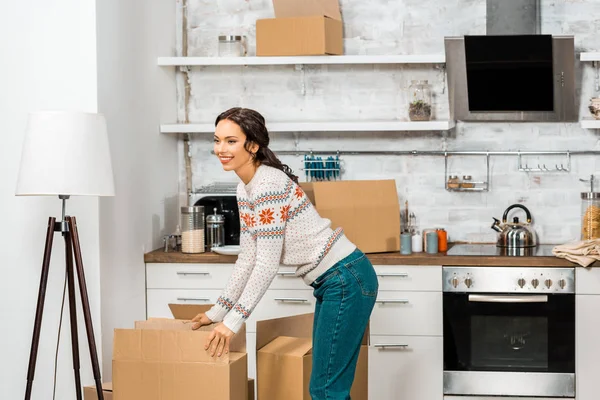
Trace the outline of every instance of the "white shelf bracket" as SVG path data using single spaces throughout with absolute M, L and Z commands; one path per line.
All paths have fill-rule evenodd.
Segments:
M 300 72 L 301 86 L 301 93 L 304 97 L 306 95 L 306 91 L 305 74 L 305 68 L 303 64 L 296 64 L 295 66 L 295 70 Z

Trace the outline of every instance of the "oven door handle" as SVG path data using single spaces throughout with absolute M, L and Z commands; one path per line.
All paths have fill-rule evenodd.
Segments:
M 493 295 L 484 295 L 470 294 L 467 299 L 471 302 L 480 302 L 503 303 L 548 303 L 548 295 L 535 295 L 515 296 Z

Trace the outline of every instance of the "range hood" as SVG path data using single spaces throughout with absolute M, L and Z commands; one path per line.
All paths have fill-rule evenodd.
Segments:
M 456 120 L 471 121 L 540 121 L 544 122 L 577 121 L 578 117 L 575 105 L 575 53 L 573 36 L 546 35 L 541 33 L 540 0 L 487 0 L 486 7 L 487 14 L 486 35 L 479 35 L 445 38 L 446 63 L 451 117 Z

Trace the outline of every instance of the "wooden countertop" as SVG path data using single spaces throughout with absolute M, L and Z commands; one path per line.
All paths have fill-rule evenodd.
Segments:
M 418 265 L 467 266 L 513 266 L 526 267 L 530 266 L 549 267 L 572 267 L 578 265 L 569 261 L 552 256 L 481 256 L 449 255 L 445 253 L 432 254 L 424 253 L 414 253 L 410 255 L 403 255 L 398 252 L 366 254 L 374 265 Z M 227 263 L 234 264 L 238 256 L 226 256 L 210 252 L 198 254 L 188 254 L 177 252 L 165 252 L 160 248 L 144 255 L 144 262 L 149 263 Z M 600 266 L 600 263 L 596 263 L 592 266 Z

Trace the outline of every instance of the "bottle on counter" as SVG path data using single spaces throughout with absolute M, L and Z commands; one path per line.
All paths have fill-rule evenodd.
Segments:
M 420 231 L 415 231 L 415 232 L 412 237 L 412 251 L 415 252 L 422 252 L 423 250 L 423 239 L 421 234 Z
M 444 228 L 437 228 L 436 230 L 438 237 L 438 251 L 441 252 L 445 252 L 448 250 L 447 233 Z

